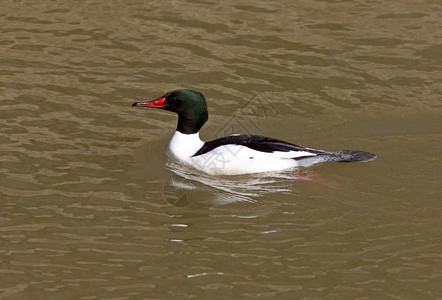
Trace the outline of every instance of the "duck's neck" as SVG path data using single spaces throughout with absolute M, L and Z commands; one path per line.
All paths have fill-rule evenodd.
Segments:
M 208 112 L 206 106 L 198 106 L 186 111 L 178 113 L 178 118 L 177 131 L 186 134 L 194 134 L 199 132 L 203 125 L 207 122 L 208 118 Z
M 203 146 L 204 142 L 200 140 L 199 136 L 199 132 L 194 133 L 190 134 L 181 133 L 180 131 L 176 131 L 169 143 L 169 149 L 172 154 L 178 158 L 182 160 L 187 160 L 193 155 Z

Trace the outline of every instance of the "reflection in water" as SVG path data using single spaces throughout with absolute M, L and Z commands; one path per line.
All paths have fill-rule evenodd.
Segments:
M 264 173 L 258 174 L 231 176 L 213 176 L 201 172 L 188 166 L 181 164 L 169 159 L 166 165 L 173 174 L 168 178 L 163 187 L 163 196 L 165 200 L 171 204 L 179 207 L 188 205 L 197 199 L 197 194 L 201 192 L 210 192 L 213 196 L 214 200 L 219 203 L 229 203 L 241 201 L 251 202 L 255 202 L 257 198 L 268 194 L 277 193 L 290 193 L 293 180 L 312 180 L 307 176 L 301 176 L 294 172 Z
M 183 177 L 175 175 L 171 175 L 166 181 L 163 186 L 162 194 L 164 199 L 171 204 L 177 207 L 184 207 L 189 205 L 195 200 L 197 196 L 198 188 L 195 184 Z

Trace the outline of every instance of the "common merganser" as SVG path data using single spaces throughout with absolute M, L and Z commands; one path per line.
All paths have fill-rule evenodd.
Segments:
M 316 163 L 329 161 L 334 162 L 359 162 L 372 160 L 377 156 L 368 152 L 344 150 L 336 152 L 329 152 L 300 146 L 273 138 L 256 135 L 231 135 L 207 142 L 201 141 L 199 134 L 200 129 L 208 120 L 207 104 L 205 98 L 201 93 L 187 89 L 179 89 L 167 93 L 158 99 L 150 101 L 133 103 L 132 106 L 157 108 L 178 113 L 178 123 L 176 131 L 169 144 L 169 150 L 177 159 L 199 170 L 212 175 L 234 175 L 286 170 L 300 166 L 308 166 Z

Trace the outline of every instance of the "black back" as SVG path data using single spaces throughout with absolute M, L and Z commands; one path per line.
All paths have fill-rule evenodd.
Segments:
M 232 135 L 213 140 L 214 141 L 205 142 L 202 148 L 196 153 L 192 156 L 198 156 L 206 153 L 218 147 L 226 145 L 239 145 L 247 147 L 254 150 L 263 152 L 270 153 L 277 151 L 285 152 L 294 151 L 306 151 L 315 154 L 323 154 L 328 153 L 320 150 L 316 150 L 304 147 L 283 141 L 276 139 L 263 136 L 253 135 Z

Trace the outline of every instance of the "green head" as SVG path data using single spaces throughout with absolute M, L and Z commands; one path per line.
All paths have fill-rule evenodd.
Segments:
M 190 134 L 197 133 L 200 129 L 208 120 L 208 112 L 205 98 L 201 93 L 187 89 L 180 89 L 178 90 L 170 91 L 163 96 L 153 101 L 132 103 L 132 106 L 149 107 L 162 109 L 174 112 L 178 114 L 178 122 L 177 131 L 186 134 Z

